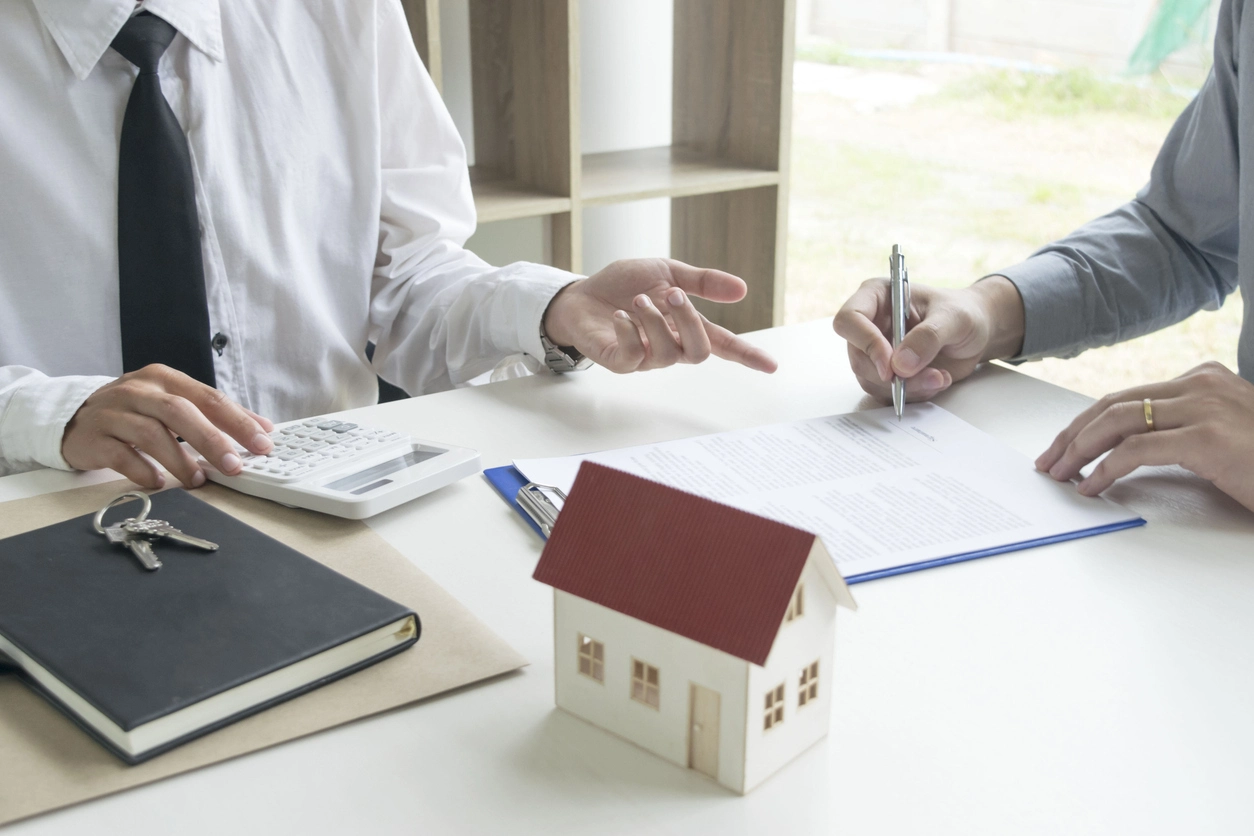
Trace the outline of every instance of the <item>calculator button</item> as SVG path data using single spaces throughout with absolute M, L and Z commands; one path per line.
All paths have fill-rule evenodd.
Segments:
M 346 422 L 339 424 L 333 428 L 333 431 L 337 433 L 345 433 L 350 431 L 356 429 L 358 425 Z
M 328 420 L 317 424 L 316 427 L 320 430 L 328 430 L 336 426 L 340 423 L 338 420 Z

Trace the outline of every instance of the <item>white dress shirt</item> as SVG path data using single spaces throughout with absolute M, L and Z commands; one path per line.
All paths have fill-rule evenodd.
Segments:
M 141 6 L 172 24 L 179 32 L 160 62 L 161 87 L 188 138 L 198 203 L 211 335 L 221 334 L 214 357 L 217 385 L 225 394 L 262 415 L 281 420 L 369 404 L 377 399 L 376 373 L 414 394 L 447 389 L 493 369 L 512 354 L 544 357 L 537 330 L 546 305 L 572 274 L 526 262 L 495 269 L 461 247 L 476 225 L 462 142 L 412 43 L 397 0 L 149 0 Z M 134 0 L 5 0 L 0 3 L 0 475 L 41 465 L 68 468 L 60 450 L 65 425 L 90 393 L 122 372 L 118 295 L 117 192 L 118 143 L 126 104 L 137 70 L 108 45 L 137 8 Z M 363 355 L 368 341 L 378 344 L 372 365 Z

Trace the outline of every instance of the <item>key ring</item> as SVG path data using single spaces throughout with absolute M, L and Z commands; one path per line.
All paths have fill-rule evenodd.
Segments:
M 147 494 L 136 491 L 131 491 L 117 496 L 112 499 L 96 513 L 93 522 L 94 529 L 99 533 L 104 534 L 103 517 L 108 510 L 130 499 L 140 499 L 144 504 L 141 513 L 133 519 L 140 521 L 145 520 L 151 510 L 152 503 L 150 498 Z

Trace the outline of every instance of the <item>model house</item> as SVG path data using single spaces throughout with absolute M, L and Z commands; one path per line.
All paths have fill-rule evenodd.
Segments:
M 594 463 L 583 463 L 533 577 L 554 587 L 556 705 L 679 765 L 699 771 L 738 793 L 748 792 L 826 734 L 829 726 L 836 606 L 857 607 L 820 538 L 802 530 Z

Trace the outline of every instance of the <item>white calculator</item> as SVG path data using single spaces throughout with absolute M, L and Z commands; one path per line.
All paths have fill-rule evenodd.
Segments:
M 480 456 L 476 450 L 417 440 L 402 434 L 330 418 L 313 418 L 277 426 L 270 436 L 276 445 L 269 455 L 255 455 L 239 447 L 244 469 L 238 476 L 225 476 L 203 459 L 199 460 L 208 479 L 246 494 L 349 519 L 364 519 L 481 471 Z

